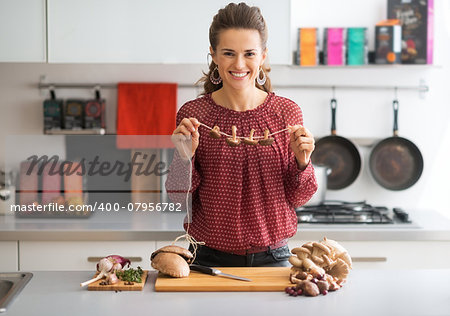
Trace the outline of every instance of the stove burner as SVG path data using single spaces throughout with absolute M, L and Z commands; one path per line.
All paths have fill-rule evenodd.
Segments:
M 299 224 L 300 223 L 323 224 L 363 224 L 390 224 L 394 223 L 394 218 L 391 214 L 390 210 L 386 207 L 372 206 L 364 201 L 358 202 L 326 201 L 323 204 L 304 206 L 296 209 Z M 404 221 L 399 217 L 400 222 L 407 222 L 409 221 Z
M 367 222 L 368 218 L 367 214 L 358 214 L 354 216 L 355 221 L 362 222 Z
M 302 215 L 298 215 L 299 222 L 309 222 L 313 219 L 313 215 L 311 214 L 300 214 Z

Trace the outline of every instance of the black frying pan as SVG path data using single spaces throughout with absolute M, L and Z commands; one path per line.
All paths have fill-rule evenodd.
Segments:
M 331 171 L 327 178 L 327 188 L 333 190 L 337 190 L 345 188 L 354 182 L 360 173 L 362 162 L 360 153 L 357 147 L 349 140 L 343 137 L 336 135 L 336 124 L 335 120 L 337 103 L 336 99 L 332 99 L 331 102 L 332 118 L 331 135 L 322 138 L 317 141 L 311 158 L 313 163 L 319 165 L 324 165 L 330 167 Z
M 408 188 L 415 184 L 419 179 L 423 170 L 423 158 L 421 153 L 417 146 L 407 139 L 398 136 L 398 109 L 399 105 L 397 100 L 393 100 L 394 120 L 393 136 L 382 140 L 373 149 L 370 156 L 370 168 L 372 175 L 378 184 L 387 189 L 392 190 L 403 190 Z

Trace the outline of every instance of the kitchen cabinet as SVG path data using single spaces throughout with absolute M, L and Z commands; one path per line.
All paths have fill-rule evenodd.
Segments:
M 353 260 L 353 269 L 446 269 L 450 268 L 450 241 L 343 241 L 339 243 L 347 249 Z M 301 246 L 305 241 L 290 240 L 289 245 L 290 249 Z
M 0 1 L 0 62 L 46 62 L 46 15 L 45 0 L 17 0 L 13 1 Z
M 48 63 L 189 63 L 206 64 L 209 50 L 208 30 L 213 17 L 219 9 L 230 2 L 225 0 L 203 1 L 199 0 L 191 1 L 176 0 L 166 1 L 155 1 L 139 0 L 130 2 L 118 0 L 108 1 L 99 1 L 81 0 L 77 1 L 63 0 L 48 0 Z M 290 35 L 290 1 L 286 0 L 279 1 L 259 0 L 246 3 L 260 7 L 269 27 L 269 55 L 271 64 L 291 64 Z
M 130 242 L 124 241 L 107 242 L 87 241 L 20 241 L 19 253 L 20 263 L 20 271 L 65 271 L 70 270 L 91 271 L 95 271 L 97 261 L 108 255 L 115 254 L 130 258 L 133 268 L 139 266 L 144 269 L 151 269 L 150 264 L 150 255 L 155 249 L 155 241 L 134 241 Z
M 1 241 L 0 244 L 0 272 L 17 271 L 18 271 L 18 242 L 14 241 Z
M 0 252 L 2 256 L 0 263 L 0 271 L 16 271 L 20 260 L 19 271 L 38 271 L 93 270 L 97 261 L 102 257 L 113 254 L 117 254 L 127 257 L 131 257 L 134 267 L 139 266 L 145 269 L 151 269 L 149 258 L 152 252 L 164 246 L 170 245 L 173 241 L 168 239 L 167 241 L 119 241 L 115 242 L 77 241 L 19 241 L 19 252 L 17 252 L 17 242 L 0 242 Z M 342 241 L 341 243 L 348 251 L 353 259 L 353 269 L 450 269 L 450 241 Z M 307 241 L 291 239 L 288 244 L 290 249 L 300 246 Z M 188 244 L 185 240 L 174 243 L 187 249 Z M 140 258 L 140 262 L 133 258 Z

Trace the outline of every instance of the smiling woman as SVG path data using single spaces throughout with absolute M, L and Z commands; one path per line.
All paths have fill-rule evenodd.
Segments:
M 255 79 L 258 74 L 261 79 L 256 83 L 256 87 L 264 91 L 268 92 L 272 91 L 270 80 L 267 75 L 270 70 L 264 63 L 267 55 L 267 43 L 268 33 L 265 21 L 258 7 L 250 7 L 242 3 L 237 5 L 232 3 L 220 11 L 214 18 L 209 31 L 210 53 L 213 57 L 213 60 L 209 66 L 209 72 L 199 81 L 204 83 L 204 94 L 211 93 L 222 88 L 223 72 L 222 67 L 222 56 L 232 60 L 238 59 L 239 62 L 252 61 L 252 65 L 257 66 L 256 71 L 250 79 Z M 242 47 L 244 42 L 249 47 Z M 216 78 L 216 83 L 209 78 Z M 237 76 L 244 74 L 238 72 Z
M 195 263 L 210 266 L 287 266 L 290 255 L 286 240 L 295 234 L 297 229 L 297 219 L 294 208 L 307 202 L 318 188 L 310 157 L 314 147 L 314 137 L 303 125 L 303 117 L 299 106 L 290 100 L 276 95 L 271 90 L 268 69 L 264 65 L 268 54 L 266 25 L 259 8 L 249 6 L 244 3 L 237 4 L 231 3 L 216 14 L 210 28 L 210 52 L 212 59 L 209 72 L 201 79 L 205 90 L 202 96 L 183 105 L 177 114 L 177 125 L 172 138 L 177 148 L 166 183 L 167 192 L 173 201 L 180 202 L 180 180 L 176 175 L 193 174 L 185 192 L 192 194 L 192 218 L 188 218 L 184 226 L 188 234 L 204 244 L 196 250 Z M 191 151 L 184 151 L 182 143 L 186 137 L 192 140 Z M 253 138 L 267 138 L 269 134 L 273 136 L 268 143 L 252 142 Z M 232 141 L 219 137 L 222 132 L 233 136 Z M 210 138 L 208 126 L 214 126 L 215 133 Z
M 234 110 L 241 111 L 250 110 L 262 103 L 270 90 L 270 85 L 267 80 L 267 76 L 262 67 L 267 55 L 267 49 L 261 48 L 260 37 L 258 31 L 245 29 L 229 29 L 221 32 L 219 44 L 215 50 L 211 47 L 210 49 L 213 60 L 212 64 L 216 65 L 213 71 L 217 71 L 222 81 L 222 87 L 212 94 L 217 101 Z M 254 94 L 256 100 L 250 103 L 238 104 L 233 104 L 232 100 L 227 100 L 227 96 L 234 90 L 249 95 Z M 267 87 L 259 85 L 261 90 L 255 90 L 255 79 L 259 76 L 265 78 L 263 84 L 267 83 Z

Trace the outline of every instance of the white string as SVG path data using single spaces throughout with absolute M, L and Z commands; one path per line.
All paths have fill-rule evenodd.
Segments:
M 175 244 L 179 239 L 184 238 L 192 245 L 193 249 L 193 257 L 192 262 L 194 262 L 196 257 L 196 253 L 198 248 L 198 245 L 205 245 L 205 242 L 200 242 L 196 241 L 194 237 L 189 234 L 190 220 L 189 199 L 189 195 L 192 188 L 192 174 L 193 170 L 192 163 L 192 155 L 189 155 L 186 151 L 184 143 L 182 143 L 182 148 L 185 155 L 187 157 L 190 164 L 189 169 L 189 186 L 186 195 L 186 200 L 187 222 L 186 234 L 177 237 L 171 244 Z

